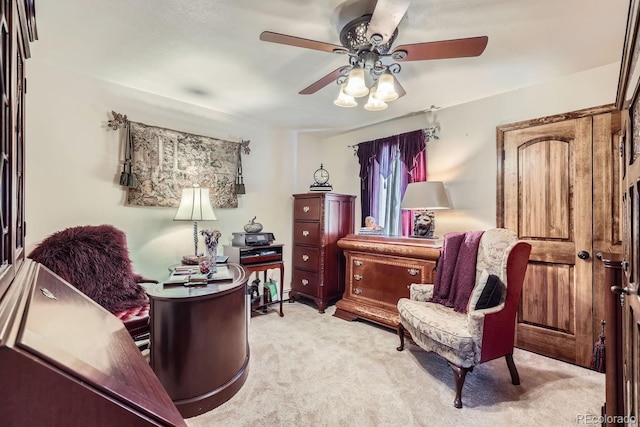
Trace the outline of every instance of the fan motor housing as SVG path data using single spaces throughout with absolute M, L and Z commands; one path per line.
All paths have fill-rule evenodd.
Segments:
M 398 33 L 397 27 L 387 42 L 373 46 L 371 40 L 367 39 L 366 35 L 369 23 L 371 19 L 372 14 L 366 14 L 347 23 L 340 32 L 340 40 L 342 45 L 352 53 L 356 54 L 361 51 L 366 50 L 374 50 L 381 54 L 385 54 L 388 52 Z

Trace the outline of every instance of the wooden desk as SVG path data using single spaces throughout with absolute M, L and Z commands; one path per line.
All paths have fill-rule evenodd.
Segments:
M 14 280 L 8 287 L 0 288 L 0 328 L 3 332 L 0 348 L 0 388 L 3 392 L 0 407 L 0 424 L 6 427 L 39 426 L 186 426 L 182 416 L 138 349 L 121 321 L 45 267 L 26 258 Z
M 224 251 L 224 255 L 229 256 L 229 262 L 237 263 L 243 266 L 248 274 L 255 272 L 257 277 L 259 272 L 263 272 L 263 285 L 267 280 L 267 271 L 270 269 L 279 269 L 280 273 L 279 290 L 280 294 L 279 307 L 279 316 L 283 318 L 283 291 L 284 273 L 283 250 L 283 243 L 263 246 L 234 246 L 226 245 L 223 247 Z M 251 305 L 251 309 L 254 310 L 266 307 L 273 303 L 265 302 L 264 294 L 261 294 L 259 300 Z
M 151 367 L 182 415 L 186 418 L 201 414 L 215 408 L 229 399 L 242 387 L 248 374 L 249 352 L 246 311 L 247 274 L 244 268 L 235 264 L 228 264 L 233 274 L 233 281 L 190 286 L 157 284 L 146 289 L 150 299 Z

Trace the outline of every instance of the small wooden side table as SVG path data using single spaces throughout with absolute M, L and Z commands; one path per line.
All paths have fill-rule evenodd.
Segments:
M 264 294 L 261 294 L 259 300 L 251 304 L 251 310 L 265 308 L 274 303 L 279 303 L 279 316 L 284 317 L 283 308 L 284 273 L 283 250 L 283 244 L 273 244 L 262 246 L 236 246 L 226 245 L 223 247 L 225 255 L 229 257 L 228 262 L 235 263 L 242 265 L 249 275 L 254 271 L 258 277 L 260 272 L 263 272 L 263 282 L 267 282 L 267 271 L 270 269 L 279 269 L 280 273 L 279 288 L 280 296 L 279 301 L 269 302 L 265 302 Z

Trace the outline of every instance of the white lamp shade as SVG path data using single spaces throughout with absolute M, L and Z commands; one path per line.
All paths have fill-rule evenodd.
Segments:
M 176 214 L 173 220 L 187 220 L 192 221 L 213 220 L 217 220 L 210 201 L 210 197 L 209 188 L 202 188 L 197 185 L 191 188 L 183 188 L 181 201 Z
M 380 100 L 376 99 L 375 94 L 376 92 L 374 87 L 371 91 L 368 101 L 364 106 L 365 109 L 369 111 L 380 111 L 386 109 L 388 106 L 385 102 Z
M 344 89 L 344 93 L 349 96 L 356 97 L 362 97 L 367 95 L 370 92 L 365 83 L 365 79 L 364 72 L 361 68 L 354 68 L 349 72 L 347 84 Z
M 431 210 L 450 209 L 451 205 L 444 186 L 443 182 L 435 181 L 429 181 L 425 182 L 421 182 L 409 183 L 401 203 L 401 209 L 412 210 Z
M 385 102 L 390 102 L 396 100 L 399 96 L 395 89 L 395 80 L 392 74 L 388 73 L 383 73 L 379 78 L 376 88 L 374 96 L 375 99 Z
M 346 95 L 344 92 L 344 87 L 345 89 L 346 84 L 342 84 L 337 98 L 335 99 L 333 103 L 337 106 L 344 107 L 354 107 L 358 105 L 353 96 Z

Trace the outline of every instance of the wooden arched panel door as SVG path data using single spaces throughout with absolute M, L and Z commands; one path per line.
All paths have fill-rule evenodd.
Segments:
M 596 251 L 619 251 L 618 241 L 610 232 L 605 236 L 594 234 L 594 225 L 602 222 L 601 216 L 607 216 L 610 224 L 614 205 L 610 202 L 618 197 L 614 192 L 612 161 L 613 133 L 619 129 L 619 116 L 613 113 L 593 115 L 589 110 L 505 126 L 498 129 L 498 147 L 503 152 L 499 168 L 498 195 L 498 225 L 516 231 L 519 238 L 532 244 L 532 251 L 523 289 L 518 319 L 516 346 L 585 367 L 590 365 L 594 342 L 598 332 L 594 328 L 604 316 L 603 295 L 593 279 L 602 273 L 594 268 L 593 258 Z

